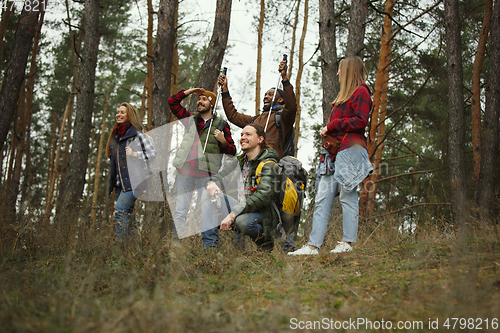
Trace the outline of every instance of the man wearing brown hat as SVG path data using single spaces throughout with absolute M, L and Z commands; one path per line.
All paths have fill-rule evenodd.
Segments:
M 227 122 L 213 112 L 216 101 L 216 94 L 201 88 L 185 89 L 170 97 L 168 101 L 172 112 L 182 123 L 186 128 L 186 132 L 174 158 L 173 164 L 177 171 L 177 192 L 174 219 L 177 229 L 186 225 L 186 220 L 193 192 L 196 188 L 200 196 L 206 179 L 212 175 L 217 173 L 222 163 L 222 154 L 235 155 L 237 149 L 231 136 L 230 128 Z M 215 226 L 209 230 L 202 232 L 203 246 L 217 246 L 219 241 L 218 230 Z M 191 112 L 181 105 L 181 100 L 192 94 L 198 96 L 197 112 Z M 179 235 L 182 235 L 182 230 L 177 230 Z M 204 208 L 202 204 L 202 217 Z

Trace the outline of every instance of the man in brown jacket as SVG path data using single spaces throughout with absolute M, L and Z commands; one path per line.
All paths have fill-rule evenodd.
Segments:
M 281 61 L 279 65 L 279 70 L 281 74 L 283 86 L 283 90 L 278 89 L 273 103 L 272 110 L 270 110 L 272 100 L 275 88 L 269 89 L 265 94 L 263 100 L 263 110 L 260 115 L 256 116 L 247 115 L 237 112 L 228 90 L 228 81 L 225 75 L 221 74 L 218 81 L 222 88 L 222 102 L 225 113 L 229 121 L 239 127 L 243 128 L 250 123 L 257 123 L 265 128 L 267 120 L 266 140 L 269 145 L 278 152 L 280 159 L 284 156 L 283 150 L 286 136 L 292 130 L 295 120 L 297 108 L 295 94 L 287 76 L 287 65 L 286 61 Z M 277 125 L 275 117 L 277 112 L 281 110 L 281 132 Z

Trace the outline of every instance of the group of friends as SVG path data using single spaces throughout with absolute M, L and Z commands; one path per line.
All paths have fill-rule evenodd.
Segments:
M 169 98 L 170 111 L 180 120 L 188 119 L 196 126 L 188 126 L 185 121 L 186 131 L 172 164 L 177 170 L 177 191 L 174 214 L 176 225 L 182 225 L 187 218 L 193 191 L 197 190 L 201 196 L 202 224 L 212 226 L 202 232 L 203 247 L 217 247 L 220 241 L 219 232 L 235 231 L 236 238 L 250 237 L 259 247 L 270 249 L 278 240 L 289 255 L 318 255 L 324 240 L 334 199 L 339 194 L 343 218 L 343 238 L 331 252 L 338 253 L 352 251 L 352 243 L 356 242 L 359 212 L 357 186 L 373 170 L 367 153 L 365 132 L 372 103 L 370 90 L 366 84 L 367 72 L 360 57 L 347 57 L 339 65 L 340 92 L 332 104 L 333 108 L 327 125 L 320 129 L 320 136 L 330 135 L 342 141 L 338 150 L 333 154 L 322 148 L 316 175 L 316 190 L 312 232 L 309 236 L 309 242 L 296 251 L 290 234 L 284 239 L 275 233 L 279 218 L 278 213 L 271 204 L 279 199 L 276 185 L 280 180 L 278 162 L 289 151 L 284 148 L 286 139 L 294 125 L 297 109 L 295 94 L 287 76 L 287 65 L 285 61 L 280 62 L 279 67 L 283 89 L 271 88 L 264 95 L 262 112 L 257 116 L 245 115 L 237 110 L 229 93 L 227 77 L 222 73 L 218 79 L 223 107 L 227 120 L 242 129 L 240 140 L 241 153 L 237 155 L 229 124 L 214 111 L 218 95 L 202 88 L 183 89 Z M 130 181 L 131 176 L 145 161 L 156 158 L 156 151 L 148 135 L 145 134 L 136 110 L 130 103 L 122 103 L 117 111 L 115 125 L 108 139 L 106 153 L 111 163 L 109 193 L 116 192 L 115 217 L 116 238 L 121 240 L 129 237 L 134 230 L 134 209 L 137 193 Z M 241 181 L 236 193 L 224 193 L 223 181 L 235 171 Z M 180 104 L 189 95 L 198 96 L 196 111 L 190 111 Z M 263 161 L 273 161 L 277 163 L 263 163 L 259 172 L 259 181 L 255 183 L 257 166 Z M 236 156 L 223 166 L 222 155 Z M 216 206 L 213 202 L 217 198 L 226 204 Z M 220 216 L 218 210 L 225 212 Z

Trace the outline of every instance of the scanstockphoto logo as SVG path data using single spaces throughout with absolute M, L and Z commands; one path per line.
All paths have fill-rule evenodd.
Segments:
M 424 330 L 424 321 L 399 321 L 397 322 L 387 321 L 383 319 L 377 320 L 372 320 L 365 318 L 350 318 L 347 320 L 338 320 L 330 318 L 324 318 L 320 320 L 309 321 L 300 320 L 296 318 L 290 318 L 290 329 L 295 330 L 371 330 Z
M 185 167 L 193 160 L 197 160 L 198 166 L 202 165 L 213 170 L 215 166 L 222 166 L 220 170 L 229 167 L 233 167 L 222 180 L 219 186 L 224 193 L 229 193 L 234 196 L 243 185 L 239 164 L 236 157 L 220 154 L 203 154 L 203 150 L 207 142 L 201 142 L 196 132 L 196 124 L 191 116 L 165 125 L 146 133 L 156 152 L 156 157 L 146 159 L 134 157 L 134 154 L 126 156 L 131 185 L 135 195 L 139 200 L 151 202 L 161 202 L 166 200 L 173 212 L 178 204 L 188 201 L 190 213 L 183 217 L 174 215 L 174 222 L 179 238 L 189 237 L 214 228 L 218 226 L 223 218 L 231 211 L 236 212 L 232 208 L 238 200 L 229 201 L 223 200 L 224 205 L 219 205 L 214 201 L 195 203 L 202 197 L 202 193 L 206 191 L 204 187 L 198 188 L 194 187 L 188 190 L 176 183 L 179 171 L 186 172 Z M 218 218 L 203 219 L 201 207 L 206 204 L 218 205 Z M 135 152 L 145 152 L 144 143 L 137 137 L 127 145 Z M 192 154 L 191 147 L 197 147 L 199 154 Z

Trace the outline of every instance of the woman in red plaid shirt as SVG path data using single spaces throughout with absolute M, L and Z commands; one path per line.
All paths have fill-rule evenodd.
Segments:
M 358 203 L 357 186 L 373 169 L 369 159 L 366 147 L 365 128 L 368 123 L 369 113 L 372 107 L 371 92 L 365 83 L 367 72 L 362 61 L 359 57 L 348 57 L 341 62 L 338 73 L 340 84 L 340 92 L 332 103 L 333 109 L 327 125 L 321 129 L 320 134 L 324 138 L 328 133 L 342 142 L 338 151 L 332 154 L 322 148 L 320 160 L 317 171 L 315 206 L 313 217 L 313 227 L 308 244 L 296 251 L 287 253 L 291 255 L 313 255 L 318 254 L 326 233 L 329 218 L 334 199 L 339 194 L 343 218 L 343 240 L 330 252 L 339 253 L 352 251 L 352 243 L 356 242 L 358 225 L 359 207 Z

